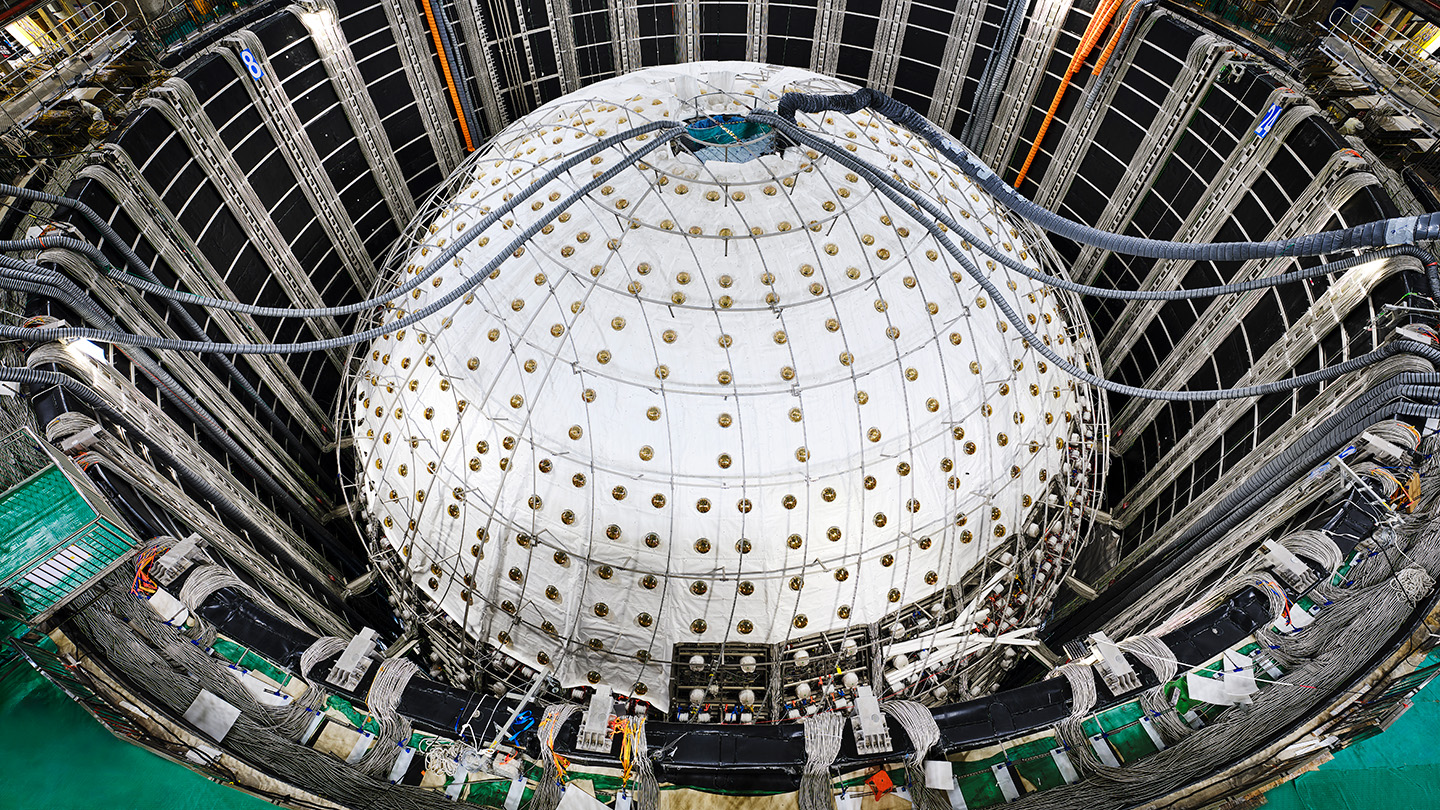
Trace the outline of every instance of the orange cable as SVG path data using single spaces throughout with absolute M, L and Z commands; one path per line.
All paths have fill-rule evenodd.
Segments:
M 467 151 L 474 151 L 474 147 L 459 97 L 457 87 L 451 72 L 448 58 L 446 54 L 438 28 L 438 24 L 431 6 L 430 0 L 421 0 L 427 21 L 441 64 L 443 74 L 454 106 L 465 143 Z
M 1092 71 L 1092 75 L 1099 75 L 1112 55 L 1135 10 L 1139 3 L 1132 4 L 1121 23 L 1115 30 L 1106 47 L 1097 61 Z
M 1091 19 L 1077 48 L 1039 130 L 1034 139 L 1026 159 L 1013 184 L 1015 188 L 1019 188 L 1037 154 L 1073 76 L 1077 73 L 1097 41 L 1117 11 L 1123 0 L 1105 0 Z

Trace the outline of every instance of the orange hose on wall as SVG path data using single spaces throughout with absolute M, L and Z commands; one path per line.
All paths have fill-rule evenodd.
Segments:
M 439 55 L 443 74 L 454 106 L 465 143 L 467 153 L 475 149 L 459 97 L 458 92 L 445 51 L 438 28 L 438 24 L 433 11 L 430 0 L 421 0 L 426 18 L 437 53 Z
M 1102 4 L 1091 19 L 1071 60 L 1064 76 L 1039 130 L 1036 135 L 1026 159 L 1013 183 L 1014 187 L 1019 188 L 1038 152 L 1072 78 L 1078 71 L 1123 2 L 1123 0 L 1102 0 Z
M 1092 75 L 1099 75 L 1112 55 L 1122 34 L 1125 30 L 1139 3 L 1133 3 L 1120 23 L 1115 29 L 1106 47 L 1097 61 L 1092 71 Z

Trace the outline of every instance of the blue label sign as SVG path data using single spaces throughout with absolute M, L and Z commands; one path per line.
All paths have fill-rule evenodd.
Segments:
M 239 54 L 242 61 L 252 79 L 258 82 L 264 75 L 263 70 L 251 51 L 248 48 L 240 50 Z
M 1282 111 L 1282 106 L 1278 103 L 1274 103 L 1269 109 L 1262 119 L 1260 124 L 1255 131 L 1255 135 L 1262 140 L 1269 133 L 1280 116 Z

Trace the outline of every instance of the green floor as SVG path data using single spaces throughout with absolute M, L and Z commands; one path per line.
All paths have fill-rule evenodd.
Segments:
M 1440 807 L 1440 746 L 1435 738 L 1440 731 L 1440 680 L 1414 697 L 1415 705 L 1386 732 L 1343 749 L 1326 765 L 1266 794 L 1268 810 L 1403 810 Z
M 60 692 L 22 664 L 0 673 L 0 772 L 0 807 L 33 810 L 258 810 L 272 805 L 208 780 L 130 744 L 117 740 Z M 1267 794 L 1267 810 L 1387 810 L 1440 807 L 1440 743 L 1440 685 L 1439 681 L 1415 697 L 1415 706 L 1386 733 L 1343 750 L 1327 765 Z
M 117 739 L 62 693 L 21 662 L 0 672 L 0 773 L 0 807 L 33 810 L 260 810 L 274 805 L 213 782 L 131 744 Z

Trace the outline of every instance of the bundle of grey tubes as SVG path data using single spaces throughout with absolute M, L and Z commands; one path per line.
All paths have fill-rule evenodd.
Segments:
M 867 88 L 848 94 L 829 95 L 786 93 L 780 100 L 774 115 L 793 123 L 797 112 L 811 113 L 838 112 L 849 114 L 868 108 L 919 135 L 1001 203 L 1043 229 L 1070 240 L 1118 253 L 1152 258 L 1205 261 L 1237 261 L 1284 256 L 1312 256 L 1363 248 L 1407 244 L 1440 238 L 1440 213 L 1394 218 L 1288 240 L 1264 242 L 1184 243 L 1113 234 L 1067 219 L 1027 199 L 967 151 L 944 135 L 917 111 L 879 91 Z

